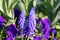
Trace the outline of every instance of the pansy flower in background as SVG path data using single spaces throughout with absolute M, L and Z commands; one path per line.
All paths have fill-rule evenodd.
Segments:
M 34 40 L 41 40 L 41 37 L 39 35 L 35 35 L 37 36 L 34 36 Z
M 7 29 L 7 33 L 8 31 L 11 32 L 13 37 L 17 37 L 16 36 L 18 33 L 18 31 L 15 24 L 10 24 Z
M 40 18 L 36 19 L 36 23 L 40 23 L 41 22 L 41 18 L 39 17 Z
M 42 20 L 40 29 L 41 29 L 42 34 L 44 39 L 45 40 L 50 38 L 50 33 L 49 33 L 51 29 L 50 26 L 50 22 L 48 18 L 44 18 L 46 19 Z
M 1 29 L 4 25 L 6 21 L 4 17 L 0 15 L 0 27 Z
M 15 36 L 14 38 L 13 35 L 10 31 L 7 31 L 8 37 L 7 36 L 6 40 L 15 40 Z

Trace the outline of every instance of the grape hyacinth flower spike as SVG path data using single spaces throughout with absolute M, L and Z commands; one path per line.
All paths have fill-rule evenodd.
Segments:
M 29 14 L 28 25 L 30 30 L 30 34 L 29 34 L 31 38 L 33 34 L 34 36 L 36 29 L 36 23 L 35 14 L 35 10 L 36 9 L 32 8 Z
M 25 18 L 25 12 L 26 11 L 22 10 L 21 14 L 20 14 L 18 22 L 21 32 L 20 32 L 22 35 L 24 28 L 26 19 Z
M 26 20 L 24 30 L 24 36 L 25 38 L 29 36 L 30 29 L 29 28 L 28 24 L 28 20 Z
M 3 16 L 0 15 L 0 27 L 1 29 L 4 25 L 6 21 Z

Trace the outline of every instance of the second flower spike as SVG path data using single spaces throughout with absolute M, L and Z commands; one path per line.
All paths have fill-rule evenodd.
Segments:
M 32 8 L 29 14 L 28 25 L 30 29 L 30 37 L 35 34 L 36 27 L 36 23 L 35 14 L 35 10 L 36 9 Z

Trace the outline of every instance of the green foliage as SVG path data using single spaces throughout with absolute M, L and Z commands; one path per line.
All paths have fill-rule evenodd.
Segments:
M 5 14 L 11 18 L 12 18 L 12 15 L 13 9 L 17 3 L 19 1 L 17 0 L 4 0 L 2 1 L 3 13 L 4 13 L 3 16 Z
M 60 11 L 59 13 L 60 5 L 60 0 L 45 0 L 41 1 L 43 0 L 39 0 L 37 1 L 36 12 L 37 10 L 39 14 L 41 12 L 45 15 L 49 17 L 47 18 L 49 18 L 51 22 L 51 26 L 57 25 L 56 24 L 59 19 L 60 21 Z

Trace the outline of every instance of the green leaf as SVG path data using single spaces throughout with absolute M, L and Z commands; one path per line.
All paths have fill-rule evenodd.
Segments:
M 7 7 L 6 0 L 3 0 L 2 3 L 2 5 L 4 13 L 7 13 Z
M 5 17 L 4 18 L 8 21 L 9 19 L 13 19 L 11 18 L 0 10 L 1 15 Z
M 54 7 L 53 12 L 53 13 L 57 12 L 57 10 L 60 6 L 60 2 Z
M 33 6 L 36 7 L 37 1 L 38 0 L 34 0 L 33 2 Z
M 57 1 L 54 0 L 54 7 L 55 7 L 59 4 L 60 0 L 55 0 Z
M 10 6 L 10 10 L 12 10 L 18 2 L 18 0 L 14 0 L 11 4 Z
M 8 10 L 9 4 L 9 0 L 6 0 L 7 8 Z
M 54 2 L 54 0 L 51 0 L 51 5 L 53 8 Z
M 30 11 L 33 6 L 33 0 L 31 0 L 30 2 L 29 0 L 28 8 L 28 12 L 30 12 Z
M 52 26 L 56 24 L 60 18 L 60 12 L 59 10 L 56 16 L 52 22 Z
M 20 9 L 21 10 L 25 10 L 25 6 L 23 2 L 21 2 L 17 4 Z

